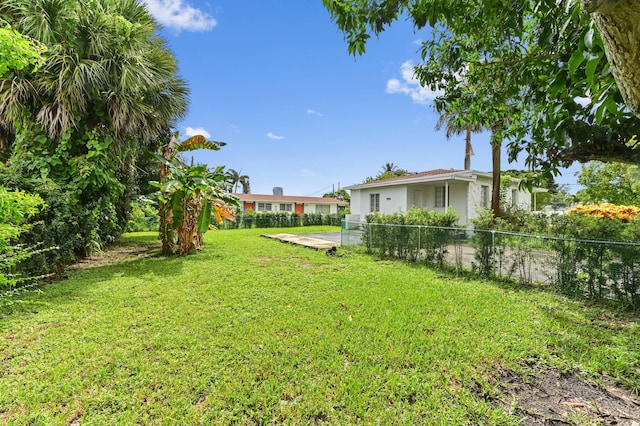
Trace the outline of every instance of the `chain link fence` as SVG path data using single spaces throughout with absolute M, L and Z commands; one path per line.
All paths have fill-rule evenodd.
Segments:
M 366 223 L 342 222 L 341 241 L 342 246 L 358 244 L 364 246 L 368 252 L 387 258 L 395 258 L 456 271 L 471 271 L 485 277 L 508 279 L 527 284 L 543 286 L 567 295 L 599 301 L 614 300 L 636 309 L 640 309 L 640 243 L 591 240 L 578 240 L 491 230 Z

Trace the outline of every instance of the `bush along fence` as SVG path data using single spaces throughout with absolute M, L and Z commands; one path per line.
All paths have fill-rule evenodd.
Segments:
M 342 223 L 342 244 L 363 244 L 368 252 L 386 258 L 394 258 L 457 271 L 471 271 L 483 277 L 509 279 L 523 283 L 542 286 L 572 297 L 589 299 L 595 301 L 616 301 L 635 310 L 640 310 L 640 244 L 628 239 L 638 240 L 640 223 L 630 222 L 621 227 L 610 223 L 597 224 L 598 218 L 566 217 L 552 218 L 545 225 L 547 230 L 556 231 L 556 236 L 526 234 L 499 229 L 480 229 L 489 228 L 506 227 L 504 223 L 486 220 L 486 215 L 475 221 L 473 229 L 450 226 L 448 218 L 436 216 L 442 213 L 436 213 L 422 225 L 406 219 L 408 215 L 371 215 L 365 224 Z M 569 234 L 584 236 L 588 231 L 596 238 L 602 235 L 602 227 L 607 235 L 618 235 L 628 241 L 612 241 L 582 238 L 570 238 Z M 620 232 L 612 232 L 616 226 Z
M 37 195 L 28 194 L 22 191 L 10 190 L 0 185 L 0 305 L 8 297 L 37 285 L 39 280 L 50 275 L 34 273 L 28 265 L 32 258 L 57 249 L 57 247 L 44 248 L 42 243 L 29 244 L 23 242 L 19 239 L 30 232 L 33 226 L 27 221 L 36 215 L 45 205 L 43 199 Z
M 306 213 L 301 215 L 297 213 L 277 212 L 263 212 L 257 213 L 252 211 L 236 214 L 236 222 L 225 221 L 221 228 L 222 229 L 257 228 L 281 228 L 307 226 L 322 225 L 340 226 L 345 214 L 332 214 Z

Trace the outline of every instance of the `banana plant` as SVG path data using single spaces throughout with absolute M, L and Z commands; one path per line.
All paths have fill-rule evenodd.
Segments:
M 200 249 L 203 234 L 213 228 L 212 219 L 220 225 L 224 219 L 234 220 L 233 207 L 239 205 L 238 198 L 224 190 L 227 177 L 223 165 L 211 170 L 205 165 L 187 165 L 178 154 L 186 151 L 198 149 L 208 149 L 219 150 L 223 142 L 208 141 L 202 136 L 198 135 L 178 144 L 174 137 L 166 148 L 163 156 L 155 155 L 161 164 L 160 182 L 152 182 L 159 190 L 160 239 L 163 243 L 163 253 L 171 253 L 177 251 L 181 256 Z

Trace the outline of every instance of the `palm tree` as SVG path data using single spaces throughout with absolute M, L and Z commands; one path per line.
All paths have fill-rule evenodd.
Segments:
M 35 73 L 17 71 L 12 78 L 0 77 L 0 122 L 9 136 L 16 124 L 36 135 L 32 142 L 23 137 L 12 155 L 30 151 L 60 154 L 55 170 L 48 172 L 47 177 L 63 187 L 67 186 L 82 208 L 100 201 L 116 207 L 119 227 L 124 224 L 133 187 L 136 161 L 143 156 L 146 147 L 154 151 L 167 136 L 177 120 L 187 112 L 188 90 L 185 82 L 178 74 L 177 62 L 164 41 L 156 35 L 159 28 L 142 3 L 135 0 L 5 0 L 0 3 L 0 16 L 20 33 L 46 44 L 45 61 Z M 96 174 L 108 177 L 81 182 L 81 191 L 71 187 L 78 174 L 70 166 L 87 162 Z M 92 160 L 86 157 L 90 144 L 108 146 L 108 154 L 103 161 Z M 4 144 L 8 146 L 16 142 L 11 138 Z
M 242 190 L 243 194 L 250 194 L 251 191 L 250 186 L 249 176 L 245 176 L 241 179 L 240 183 L 242 186 Z
M 243 193 L 248 193 L 249 189 L 249 176 L 241 174 L 241 171 L 239 172 L 233 169 L 228 169 L 228 181 L 230 186 L 233 193 L 237 193 L 238 185 L 241 185 L 243 189 Z
M 391 174 L 395 174 L 398 169 L 398 167 L 393 163 L 386 162 L 382 167 L 382 169 L 381 173 L 384 174 L 390 173 Z
M 33 75 L 19 73 L 0 88 L 0 117 L 11 121 L 23 118 L 24 110 L 54 138 L 77 129 L 81 132 L 97 128 L 112 132 L 120 142 L 134 136 L 140 142 L 148 142 L 164 134 L 174 121 L 186 113 L 188 94 L 185 81 L 178 76 L 176 61 L 164 42 L 156 34 L 158 27 L 143 5 L 134 0 L 95 0 L 81 1 L 59 0 L 6 0 L 0 7 L 0 15 L 6 19 L 21 33 L 42 42 L 49 48 L 46 63 Z
M 466 142 L 465 147 L 464 170 L 471 170 L 470 160 L 471 161 L 470 157 L 474 154 L 471 142 L 471 134 L 482 131 L 484 127 L 480 124 L 471 122 L 467 120 L 464 121 L 460 120 L 458 115 L 447 112 L 441 115 L 434 129 L 439 130 L 445 127 L 447 140 L 454 135 L 458 135 L 464 132 L 466 135 L 465 140 Z

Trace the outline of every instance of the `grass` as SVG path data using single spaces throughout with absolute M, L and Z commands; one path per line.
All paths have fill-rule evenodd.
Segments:
M 309 424 L 323 422 L 334 424 L 518 424 L 518 417 L 500 408 L 496 372 L 504 369 L 522 372 L 551 368 L 580 371 L 588 377 L 604 373 L 637 391 L 640 387 L 640 329 L 637 321 L 620 312 L 590 306 L 536 290 L 445 275 L 409 264 L 372 259 L 353 249 L 342 249 L 340 257 L 259 237 L 266 230 L 233 230 L 208 233 L 203 252 L 187 257 L 133 259 L 110 265 L 74 271 L 68 280 L 49 285 L 25 302 L 4 306 L 0 312 L 0 424 Z M 132 245 L 154 242 L 152 234 L 126 235 L 122 243 Z M 298 228 L 295 232 L 317 232 L 335 227 Z M 274 229 L 268 233 L 292 231 Z

